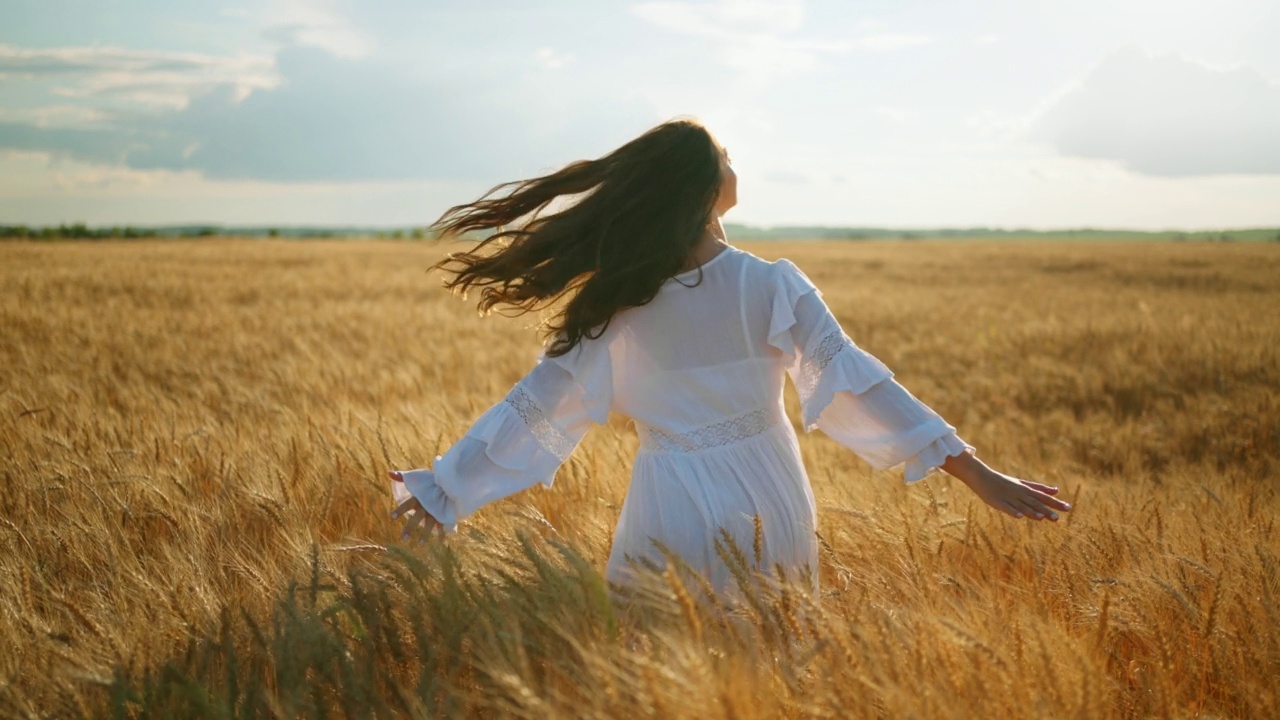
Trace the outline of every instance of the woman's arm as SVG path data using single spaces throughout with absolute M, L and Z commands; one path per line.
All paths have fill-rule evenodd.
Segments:
M 540 483 L 549 487 L 559 467 L 568 459 L 591 425 L 606 421 L 612 394 L 606 347 L 579 345 L 571 354 L 558 358 L 545 357 L 507 393 L 506 397 L 483 414 L 464 435 L 429 468 L 388 473 L 393 481 L 402 482 L 408 497 L 393 513 L 393 518 L 413 512 L 404 532 L 406 536 L 423 520 L 433 529 L 437 524 L 447 531 L 455 531 L 458 522 L 480 507 Z
M 857 346 L 844 332 L 812 282 L 789 261 L 778 262 L 779 278 L 770 343 L 780 350 L 799 393 L 806 431 L 818 428 L 880 470 L 903 464 L 905 482 L 917 482 L 936 468 L 957 477 L 988 504 L 1016 518 L 1057 519 L 1056 510 L 1068 510 L 1070 505 L 1054 497 L 1057 488 L 1014 478 L 992 470 L 974 455 L 974 448 L 959 438 L 952 426 L 893 379 L 893 373 L 877 359 Z

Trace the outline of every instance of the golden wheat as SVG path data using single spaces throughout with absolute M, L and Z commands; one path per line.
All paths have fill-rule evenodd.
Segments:
M 823 597 L 813 602 L 785 587 L 733 608 L 697 604 L 698 579 L 673 571 L 638 590 L 633 606 L 615 607 L 600 576 L 637 441 L 620 418 L 591 434 L 548 490 L 536 490 L 484 509 L 442 547 L 403 546 L 390 519 L 385 469 L 426 465 L 530 367 L 539 349 L 531 318 L 479 320 L 424 271 L 442 250 L 426 243 L 218 240 L 87 244 L 0 243 L 0 474 L 0 713 L 16 717 L 254 715 L 609 717 L 1272 717 L 1280 715 L 1280 544 L 1275 527 L 1280 450 L 1280 248 L 1275 245 L 923 242 L 745 244 L 762 257 L 790 256 L 816 281 L 848 332 L 1003 471 L 1060 485 L 1075 509 L 1056 524 L 1012 520 L 987 508 L 961 484 L 938 474 L 908 489 L 818 434 L 800 441 L 820 505 Z M 725 550 L 746 576 L 752 548 Z

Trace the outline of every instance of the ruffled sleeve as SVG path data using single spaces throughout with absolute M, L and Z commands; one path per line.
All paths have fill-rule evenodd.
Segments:
M 541 357 L 537 365 L 509 391 L 503 399 L 483 414 L 458 442 L 436 460 L 432 468 L 402 472 L 405 490 L 449 531 L 456 531 L 456 523 L 484 505 L 541 483 L 549 488 L 559 467 L 567 460 L 592 425 L 606 422 L 612 401 L 612 375 L 607 350 L 588 340 L 563 357 Z
M 858 347 L 844 332 L 822 298 L 819 289 L 792 263 L 785 259 L 777 262 L 771 320 L 768 341 L 777 351 L 799 393 L 806 432 L 818 428 L 880 470 L 904 465 L 904 482 L 914 483 L 937 469 L 950 456 L 975 450 L 956 435 L 956 430 L 893 379 L 893 373 L 875 357 Z

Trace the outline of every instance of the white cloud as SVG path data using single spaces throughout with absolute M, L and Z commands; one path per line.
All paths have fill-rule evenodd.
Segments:
M 62 195 L 88 193 L 108 195 L 158 189 L 169 185 L 182 174 L 165 171 L 142 171 L 122 166 L 79 162 L 59 157 L 47 152 L 0 150 L 0 165 L 6 172 L 0 174 L 0 198 L 17 199 L 51 193 Z
M 850 44 L 843 41 L 827 41 L 790 37 L 804 24 L 804 5 L 798 0 L 781 0 L 774 2 L 761 2 L 757 0 L 717 0 L 713 2 L 644 2 L 632 6 L 632 12 L 638 17 L 669 32 L 706 38 L 716 43 L 721 63 L 737 70 L 756 80 L 812 72 L 820 67 L 822 54 L 848 51 Z
M 10 121 L 26 123 L 40 128 L 55 127 L 74 127 L 104 121 L 111 117 L 109 113 L 101 110 L 77 105 L 50 105 L 26 109 L 17 109 L 7 112 L 0 108 L 0 115 Z
M 441 209 L 480 196 L 490 185 L 447 181 L 411 180 L 406 181 L 278 183 L 248 180 L 228 181 L 210 179 L 193 170 L 140 169 L 75 161 L 45 152 L 0 151 L 0 217 L 11 223 L 42 224 L 86 222 L 92 225 L 171 224 L 219 222 L 256 225 L 320 225 L 327 224 L 402 225 L 430 223 Z
M 758 82 L 781 77 L 811 73 L 821 68 L 826 55 L 846 53 L 850 51 L 882 52 L 929 44 L 934 40 L 926 35 L 883 32 L 884 23 L 864 19 L 857 24 L 859 30 L 869 33 L 853 39 L 828 40 L 798 36 L 805 22 L 805 8 L 802 0 L 781 0 L 773 2 L 761 2 L 757 0 L 715 0 L 711 2 L 643 2 L 632 6 L 633 15 L 670 32 L 708 39 L 715 43 L 719 60 L 722 64 L 740 71 L 749 79 Z
M 809 186 L 778 183 L 776 177 L 739 172 L 739 195 L 750 199 L 731 217 L 736 221 L 775 225 L 796 224 L 859 225 L 909 228 L 978 226 L 1060 228 L 1091 227 L 1161 229 L 1172 228 L 1275 227 L 1280 221 L 1280 176 L 1249 175 L 1185 178 L 1158 177 L 1131 172 L 1115 161 L 1065 157 L 1046 146 L 1027 143 L 994 142 L 930 147 L 912 155 L 888 150 L 860 154 L 854 159 L 807 157 L 779 168 L 802 170 L 815 180 Z
M 916 111 L 906 108 L 882 105 L 873 108 L 873 112 L 897 123 L 905 123 L 915 120 L 919 115 Z
M 269 6 L 265 13 L 264 31 L 267 36 L 281 40 L 284 44 L 318 48 L 341 58 L 356 59 L 368 56 L 376 46 L 373 39 L 357 28 L 337 11 L 331 0 L 277 0 Z
M 620 141 L 651 118 L 649 106 L 617 95 L 604 102 L 592 94 L 567 94 L 555 103 L 520 102 L 528 93 L 516 77 L 479 95 L 466 77 L 434 80 L 394 73 L 376 59 L 346 60 L 316 48 L 288 47 L 275 57 L 282 80 L 277 87 L 238 100 L 231 86 L 221 86 L 195 97 L 183 110 L 123 115 L 97 124 L 42 126 L 20 117 L 0 122 L 0 149 L 49 152 L 58 159 L 150 170 L 197 170 L 210 179 L 279 181 L 303 183 L 319 181 L 498 180 L 528 174 L 572 158 L 596 153 Z M 509 107 L 522 106 L 520 122 L 510 122 Z
M 1061 91 L 1056 99 L 1042 106 L 1027 122 L 1031 138 L 1047 142 L 1066 155 L 1119 161 L 1135 172 L 1162 176 L 1185 176 L 1238 173 L 1280 174 L 1280 87 L 1245 65 L 1222 70 L 1174 55 L 1152 56 L 1133 48 L 1113 52 L 1081 80 Z
M 866 36 L 856 39 L 851 44 L 853 48 L 873 52 L 879 52 L 890 51 L 933 43 L 933 37 L 916 34 L 900 34 L 886 33 Z
M 872 108 L 873 113 L 892 120 L 896 123 L 908 123 L 915 119 L 920 117 L 920 114 L 909 108 L 897 108 L 891 105 L 878 105 Z
M 32 49 L 0 44 L 0 75 L 54 82 L 53 95 L 70 98 L 107 96 L 153 107 L 181 109 L 195 96 L 218 86 L 231 86 L 241 99 L 256 90 L 275 87 L 279 82 L 272 57 L 247 55 L 228 57 L 201 54 L 136 50 L 107 46 L 103 47 L 89 46 Z
M 1001 34 L 997 33 L 987 33 L 974 38 L 973 42 L 977 45 L 993 45 L 1001 42 L 1003 38 Z
M 679 33 L 715 37 L 725 37 L 737 34 L 773 34 L 779 32 L 794 32 L 802 26 L 804 17 L 803 3 L 798 0 L 777 0 L 769 3 L 756 0 L 717 0 L 713 2 L 694 3 L 690 2 L 644 2 L 632 6 L 632 10 L 637 16 L 663 28 Z
M 548 69 L 561 69 L 572 63 L 575 59 L 574 54 L 560 52 L 550 47 L 543 47 L 536 52 L 535 56 L 540 65 Z

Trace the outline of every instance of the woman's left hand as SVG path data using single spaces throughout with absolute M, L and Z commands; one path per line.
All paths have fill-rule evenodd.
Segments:
M 941 468 L 963 482 L 990 506 L 1015 518 L 1028 517 L 1037 520 L 1048 519 L 1056 522 L 1059 518 L 1057 511 L 1069 511 L 1072 505 L 1057 498 L 1058 488 L 1037 482 L 1015 478 L 996 471 L 988 467 L 971 452 L 965 452 L 947 458 Z
M 410 497 L 395 508 L 391 514 L 392 520 L 412 513 L 407 520 L 401 535 L 402 540 L 409 539 L 414 530 L 425 522 L 425 526 L 432 535 L 436 530 L 444 531 L 441 523 L 424 508 L 416 497 Z M 398 471 L 389 471 L 388 475 L 393 481 L 403 482 L 403 475 Z
M 989 471 L 982 475 L 981 481 L 968 483 L 973 491 L 989 505 L 1016 518 L 1026 517 L 1036 520 L 1048 519 L 1055 522 L 1059 519 L 1058 511 L 1066 512 L 1072 508 L 1070 504 L 1057 498 L 1058 488 L 1033 481 L 1019 479 L 994 471 Z

